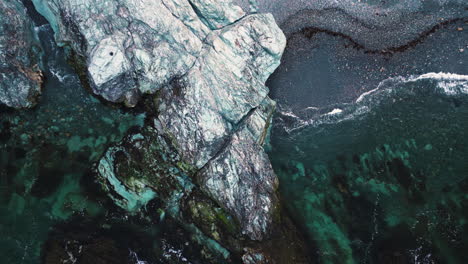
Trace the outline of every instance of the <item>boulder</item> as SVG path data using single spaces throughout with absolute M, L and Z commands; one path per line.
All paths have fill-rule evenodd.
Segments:
M 117 205 L 134 213 L 154 198 L 163 204 L 161 217 L 167 215 L 177 220 L 196 236 L 196 240 L 226 257 L 232 252 L 240 255 L 248 240 L 259 241 L 269 237 L 275 213 L 278 209 L 277 180 L 263 146 L 276 104 L 268 96 L 269 91 L 264 83 L 279 64 L 287 40 L 270 14 L 245 15 L 243 11 L 229 1 L 173 0 L 102 1 L 92 0 L 33 0 L 37 9 L 49 20 L 55 30 L 57 42 L 68 45 L 85 61 L 89 83 L 95 93 L 112 102 L 123 102 L 130 106 L 136 105 L 142 94 L 155 94 L 144 102 L 151 113 L 143 130 L 130 133 L 121 143 L 111 146 L 95 167 L 100 183 Z
M 41 56 L 41 49 L 35 36 L 33 23 L 27 15 L 26 10 L 21 1 L 7 0 L 0 1 L 0 103 L 15 108 L 29 108 L 36 104 L 37 97 L 41 92 L 41 87 L 43 80 L 43 76 L 39 67 Z

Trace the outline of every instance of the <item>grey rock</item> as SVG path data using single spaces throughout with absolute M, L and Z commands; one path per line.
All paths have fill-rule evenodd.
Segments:
M 203 167 L 197 175 L 197 181 L 201 189 L 216 201 L 239 221 L 243 233 L 255 240 L 261 240 L 270 233 L 274 214 L 277 209 L 278 198 L 276 192 L 278 181 L 267 156 L 262 147 L 275 109 L 276 103 L 267 97 L 257 108 L 250 112 L 230 138 L 220 153 Z
M 199 37 L 206 31 L 201 23 L 189 22 L 197 19 L 195 12 L 186 5 L 173 6 L 177 1 L 148 0 L 128 1 L 120 0 L 110 1 L 88 0 L 33 0 L 36 7 L 49 21 L 53 27 L 56 34 L 56 41 L 61 44 L 69 44 L 77 54 L 86 60 L 88 78 L 93 91 L 107 100 L 113 102 L 123 102 L 131 106 L 135 105 L 140 94 L 153 93 L 175 76 L 183 75 L 192 66 L 202 49 L 202 41 Z M 183 9 L 176 13 L 171 13 L 178 8 Z
M 43 80 L 42 72 L 39 67 L 41 52 L 38 42 L 35 38 L 34 33 L 34 27 L 32 22 L 26 14 L 25 8 L 20 1 L 4 0 L 0 2 L 0 102 L 8 106 L 16 108 L 27 108 L 35 105 L 37 97 L 41 92 L 41 87 Z
M 279 64 L 280 58 L 285 45 L 285 37 L 275 24 L 271 15 L 251 15 L 219 31 L 217 35 L 210 36 L 206 39 L 210 44 L 195 65 L 188 73 L 165 88 L 161 95 L 158 119 L 161 125 L 160 133 L 170 134 L 185 162 L 195 165 L 199 169 L 203 168 L 199 182 L 201 188 L 238 219 L 244 232 L 252 239 L 261 240 L 267 232 L 277 200 L 275 194 L 277 182 L 269 161 L 261 146 L 264 141 L 274 107 L 274 103 L 267 97 L 268 89 L 264 84 L 267 78 Z
M 269 91 L 264 82 L 279 64 L 287 40 L 270 14 L 257 14 L 245 16 L 243 11 L 228 1 L 170 0 L 105 1 L 89 0 L 33 0 L 37 9 L 50 21 L 59 43 L 70 45 L 77 54 L 86 60 L 89 81 L 94 92 L 110 101 L 134 105 L 142 93 L 157 93 L 155 110 L 158 114 L 153 123 L 137 134 L 131 134 L 118 145 L 110 147 L 97 166 L 97 173 L 104 188 L 116 204 L 129 211 L 136 211 L 152 199 L 159 199 L 174 218 L 184 223 L 198 223 L 196 228 L 218 243 L 235 248 L 227 237 L 243 234 L 253 240 L 261 240 L 268 236 L 277 202 L 276 191 L 278 182 L 263 147 L 275 104 L 267 95 Z M 218 220 L 232 218 L 240 228 L 222 228 Z M 229 217 L 218 215 L 224 211 Z M 224 229 L 231 231 L 229 236 Z
M 231 0 L 188 0 L 194 8 L 197 13 L 199 14 L 201 19 L 212 29 L 218 29 L 231 24 L 240 19 L 246 14 L 239 6 L 233 4 Z
M 269 135 L 269 131 L 272 120 L 273 115 L 276 109 L 276 102 L 268 97 L 266 97 L 253 113 L 246 119 L 245 126 L 253 136 L 253 137 L 259 145 L 263 145 L 267 143 L 267 139 Z
M 252 239 L 261 241 L 270 230 L 274 213 L 277 205 L 278 199 L 275 193 L 278 183 L 276 176 L 273 171 L 267 155 L 256 141 L 252 134 L 246 129 L 242 129 L 233 135 L 227 147 L 200 172 L 198 181 L 202 189 L 206 192 L 240 221 L 243 233 L 248 235 Z
M 189 72 L 181 78 L 176 80 L 168 87 L 164 89 L 161 98 L 159 119 L 163 126 L 164 130 L 173 135 L 186 161 L 195 165 L 199 168 L 203 167 L 222 147 L 231 133 L 252 109 L 256 108 L 267 97 L 268 89 L 264 84 L 268 77 L 278 65 L 286 42 L 285 37 L 276 25 L 271 15 L 251 15 L 225 28 L 208 37 L 207 42 L 209 42 L 203 53 Z
M 242 256 L 242 260 L 243 264 L 265 264 L 273 262 L 271 261 L 264 256 L 261 252 L 255 252 L 251 250 L 249 250 Z
M 141 94 L 153 93 L 175 77 L 184 75 L 193 65 L 201 52 L 204 38 L 210 33 L 210 28 L 219 28 L 241 18 L 244 14 L 240 8 L 227 1 L 215 1 L 161 0 L 153 1 L 149 0 L 129 1 L 121 0 L 109 1 L 87 0 L 33 0 L 37 10 L 49 20 L 56 34 L 56 41 L 62 45 L 70 45 L 77 54 L 85 59 L 89 83 L 95 93 L 112 102 L 123 102 L 133 107 Z

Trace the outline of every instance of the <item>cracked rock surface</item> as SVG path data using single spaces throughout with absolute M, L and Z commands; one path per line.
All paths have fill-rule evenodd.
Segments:
M 199 181 L 202 189 L 211 195 L 218 203 L 223 205 L 230 212 L 241 222 L 243 233 L 248 235 L 253 239 L 261 240 L 268 232 L 272 221 L 271 213 L 275 210 L 278 200 L 275 193 L 277 185 L 277 180 L 267 156 L 259 145 L 255 143 L 255 139 L 245 128 L 234 134 L 228 146 L 213 160 L 202 171 L 199 176 Z
M 284 37 L 275 24 L 271 15 L 251 15 L 232 25 L 226 27 L 215 35 L 208 37 L 209 45 L 195 65 L 186 75 L 172 83 L 162 91 L 158 103 L 160 112 L 158 119 L 161 124 L 161 132 L 171 135 L 184 160 L 198 169 L 202 169 L 199 179 L 200 187 L 240 221 L 243 232 L 252 239 L 261 240 L 267 232 L 276 202 L 275 190 L 277 185 L 276 179 L 267 156 L 258 142 L 263 141 L 257 136 L 263 134 L 268 127 L 274 104 L 267 96 L 268 89 L 264 84 L 267 78 L 278 65 L 285 42 Z
M 212 29 L 221 28 L 243 17 L 245 12 L 228 1 L 169 0 L 109 1 L 87 0 L 33 0 L 36 9 L 49 20 L 56 34 L 56 41 L 62 45 L 70 45 L 77 54 L 84 59 L 87 70 L 87 76 L 94 93 L 111 102 L 123 102 L 129 106 L 135 106 L 141 94 L 154 93 L 173 78 L 184 74 L 193 66 L 203 49 L 205 39 Z
M 165 210 L 173 217 L 183 223 L 191 223 L 187 228 L 196 233 L 202 232 L 210 242 L 211 248 L 218 252 L 225 247 L 238 253 L 243 249 L 242 235 L 254 241 L 267 238 L 272 228 L 273 216 L 278 206 L 276 191 L 278 182 L 262 146 L 265 141 L 276 103 L 268 98 L 267 78 L 278 66 L 287 41 L 270 14 L 255 14 L 246 16 L 240 8 L 227 1 L 175 0 L 102 1 L 86 0 L 34 0 L 35 6 L 52 23 L 58 43 L 67 44 L 86 62 L 88 80 L 95 93 L 112 102 L 124 102 L 129 106 L 135 105 L 144 93 L 154 94 L 150 108 L 156 113 L 142 133 L 131 134 L 120 144 L 109 149 L 97 166 L 97 173 L 101 183 L 117 205 L 130 211 L 137 210 L 151 199 L 162 201 Z
M 271 15 L 251 15 L 209 37 L 209 44 L 193 68 L 181 78 L 176 80 L 162 91 L 159 119 L 165 130 L 171 133 L 175 138 L 186 160 L 200 168 L 204 166 L 220 149 L 226 141 L 226 139 L 250 111 L 258 106 L 266 97 L 269 91 L 264 84 L 267 78 L 279 64 L 285 41 L 281 31 L 277 28 Z
M 26 14 L 25 8 L 20 1 L 5 0 L 0 2 L 0 103 L 16 108 L 27 108 L 35 105 L 36 98 L 40 93 L 43 79 L 42 74 L 39 68 L 40 52 L 41 52 L 33 33 L 34 28 L 33 23 Z
M 182 75 L 192 66 L 202 49 L 202 40 L 207 29 L 200 21 L 194 22 L 197 17 L 194 10 L 187 4 L 178 5 L 177 1 L 152 1 L 148 0 L 128 1 L 69 0 L 63 1 L 52 0 L 48 1 L 34 0 L 35 7 L 48 19 L 55 31 L 57 42 L 61 44 L 69 44 L 78 55 L 84 58 L 87 68 L 87 76 L 94 93 L 111 102 L 124 102 L 128 105 L 132 106 L 136 104 L 140 95 L 144 93 L 153 93 L 175 76 Z

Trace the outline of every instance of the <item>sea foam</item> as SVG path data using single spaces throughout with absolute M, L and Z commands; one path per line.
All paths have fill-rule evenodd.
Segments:
M 410 93 L 411 89 L 405 89 L 402 85 L 421 82 L 436 82 L 431 85 L 419 85 L 417 89 L 433 89 L 433 93 L 448 96 L 456 96 L 468 94 L 468 75 L 439 72 L 440 73 L 431 72 L 420 75 L 413 75 L 406 77 L 401 76 L 393 77 L 381 81 L 377 87 L 369 91 L 363 93 L 353 102 L 334 105 L 321 108 L 315 108 L 316 114 L 312 116 L 305 114 L 310 108 L 309 106 L 298 113 L 279 105 L 279 114 L 277 121 L 282 128 L 288 133 L 294 132 L 310 126 L 315 126 L 340 122 L 353 119 L 368 113 L 375 107 L 384 102 L 395 102 L 402 93 Z

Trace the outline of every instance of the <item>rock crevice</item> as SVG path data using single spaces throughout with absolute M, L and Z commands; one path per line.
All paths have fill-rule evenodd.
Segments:
M 43 12 L 52 24 L 57 23 L 56 38 L 58 43 L 70 42 L 70 47 L 86 60 L 88 78 L 94 93 L 111 102 L 123 102 L 131 106 L 137 103 L 141 94 L 155 94 L 153 110 L 157 114 L 146 127 L 139 132 L 130 134 L 119 144 L 111 147 L 96 166 L 98 180 L 117 205 L 131 212 L 139 209 L 152 199 L 158 199 L 164 205 L 162 209 L 189 229 L 197 230 L 223 247 L 240 255 L 246 238 L 256 241 L 263 240 L 269 236 L 278 206 L 277 188 L 278 182 L 263 147 L 275 104 L 268 96 L 269 91 L 264 82 L 278 66 L 287 40 L 270 13 L 247 15 L 230 1 L 172 0 L 103 1 L 91 0 L 33 0 L 38 10 Z

